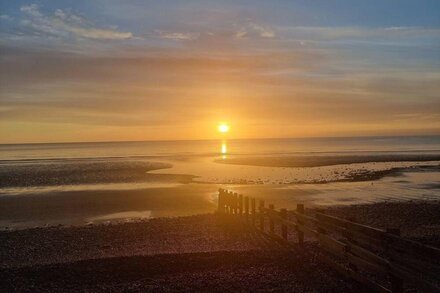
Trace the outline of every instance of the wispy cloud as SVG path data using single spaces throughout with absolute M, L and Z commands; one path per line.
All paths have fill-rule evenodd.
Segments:
M 376 27 L 372 28 L 366 27 L 315 27 L 295 26 L 293 27 L 278 27 L 277 30 L 282 33 L 283 37 L 297 39 L 322 41 L 329 40 L 354 39 L 361 40 L 378 39 L 395 40 L 399 38 L 418 38 L 425 37 L 440 38 L 440 28 L 420 27 L 409 27 L 405 26 L 395 27 Z
M 237 32 L 236 31 L 235 37 L 239 39 L 250 37 L 272 38 L 276 37 L 275 36 L 275 32 L 270 28 L 266 26 L 261 25 L 249 20 L 246 24 L 241 26 Z
M 171 32 L 167 31 L 157 30 L 155 31 L 155 35 L 156 35 L 163 39 L 168 39 L 180 41 L 185 40 L 193 40 L 197 39 L 200 35 L 200 33 L 194 32 Z
M 72 36 L 78 38 L 84 38 L 102 40 L 114 40 L 129 39 L 133 37 L 132 32 L 123 32 L 113 29 L 98 28 L 94 26 L 84 18 L 69 11 L 65 11 L 58 9 L 51 15 L 44 15 L 36 4 L 27 5 L 21 6 L 20 10 L 24 15 L 24 19 L 22 19 L 21 24 L 33 30 L 38 33 L 45 33 L 54 36 L 65 37 Z
M 239 39 L 248 39 L 271 38 L 277 37 L 274 30 L 268 26 L 259 24 L 249 19 L 243 23 L 232 25 L 228 28 L 220 28 L 210 27 L 205 30 L 202 30 L 194 32 L 174 31 L 154 30 L 154 35 L 158 36 L 162 39 L 169 39 L 179 41 L 193 41 L 202 38 L 215 38 L 216 40 L 231 41 Z
M 13 17 L 10 16 L 6 14 L 2 14 L 1 16 L 0 14 L 0 20 L 9 21 L 13 20 Z

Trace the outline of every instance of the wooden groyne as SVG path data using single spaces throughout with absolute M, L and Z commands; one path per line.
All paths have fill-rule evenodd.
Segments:
M 257 199 L 228 191 L 220 188 L 218 196 L 218 213 L 222 216 L 228 217 L 248 224 L 249 228 L 255 229 L 273 240 L 291 247 L 296 246 L 301 248 L 306 240 L 316 241 L 323 250 L 322 259 L 335 268 L 338 272 L 359 282 L 371 290 L 382 292 L 404 292 L 406 288 L 416 289 L 421 292 L 440 292 L 440 249 L 402 238 L 398 229 L 377 229 L 348 220 L 328 215 L 322 212 L 305 213 L 304 204 L 298 204 L 296 210 L 276 209 L 272 203 L 266 207 L 264 200 L 259 200 L 257 205 Z M 289 240 L 289 229 L 297 235 L 295 242 Z

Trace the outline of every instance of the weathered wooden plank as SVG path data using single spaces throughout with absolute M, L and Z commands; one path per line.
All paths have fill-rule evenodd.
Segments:
M 316 232 L 317 233 L 317 237 L 321 245 L 325 246 L 329 248 L 336 253 L 339 254 L 340 257 L 344 257 L 344 255 L 347 249 L 347 245 L 327 235 Z
M 330 224 L 331 223 L 318 222 L 317 226 L 326 229 L 327 231 L 339 233 L 339 234 L 357 244 L 365 248 L 372 249 L 376 251 L 382 251 L 385 249 L 385 245 L 383 241 L 373 238 L 367 236 L 361 233 L 355 231 L 351 231 L 343 227 Z
M 334 261 L 328 257 L 321 255 L 320 258 L 322 261 L 328 264 L 337 270 L 340 274 L 353 279 L 359 283 L 366 286 L 369 289 L 374 291 L 375 292 L 384 292 L 388 293 L 392 291 L 372 281 L 356 272 L 353 271 L 346 268 L 342 265 Z
M 388 275 L 391 283 L 391 289 L 393 293 L 395 292 L 402 293 L 403 293 L 404 289 L 404 284 L 403 279 L 400 275 L 395 273 L 395 272 L 390 271 Z M 394 229 L 388 229 L 386 230 L 387 234 L 389 234 L 398 235 L 400 238 L 400 229 L 392 228 Z M 388 250 L 388 244 L 387 246 L 386 253 Z
M 415 258 L 417 256 L 412 256 L 404 255 L 397 253 L 393 251 L 387 251 L 387 255 L 391 263 L 405 267 L 407 271 L 414 275 L 418 275 L 420 276 L 424 275 L 433 279 L 437 279 L 440 284 L 440 268 L 438 265 Z
M 274 227 L 275 221 L 283 226 L 286 226 L 286 230 L 288 226 L 296 228 L 296 223 L 288 220 L 285 218 L 283 218 L 281 211 L 277 211 L 273 209 L 269 208 L 264 208 L 265 215 L 269 218 L 270 222 L 270 228 L 271 230 L 275 228 Z M 286 211 L 286 218 L 287 216 L 287 209 Z M 272 205 L 268 206 L 271 207 Z
M 330 223 L 334 225 L 341 226 L 349 230 L 350 230 L 362 233 L 372 238 L 375 238 L 381 240 L 385 238 L 383 237 L 387 234 L 386 231 L 357 223 L 331 216 L 321 213 L 316 213 L 316 216 L 318 220 L 325 223 L 325 222 Z
M 307 235 L 311 237 L 317 238 L 319 233 L 316 231 L 302 224 L 298 223 L 296 226 L 298 232 L 302 233 L 302 235 Z M 319 240 L 318 238 L 317 240 Z
M 282 245 L 283 245 L 289 248 L 290 249 L 294 249 L 295 247 L 295 245 L 294 244 L 289 242 L 281 237 L 275 234 L 271 234 L 266 232 L 259 229 L 257 229 L 255 230 L 262 234 L 275 241 Z
M 297 226 L 297 224 L 295 222 L 282 218 L 279 212 L 270 210 L 271 209 L 264 209 L 267 217 L 271 218 L 281 224 L 296 228 Z
M 376 248 L 383 250 L 383 245 L 382 241 L 366 236 L 363 234 L 358 232 L 352 231 L 340 226 L 333 225 L 329 223 L 322 222 L 315 218 L 301 214 L 295 211 L 292 211 L 296 217 L 300 219 L 306 224 L 311 224 L 316 225 L 318 229 L 329 230 L 330 232 L 334 232 L 339 233 L 343 236 L 349 238 L 353 238 L 370 246 L 372 245 Z
M 371 262 L 368 261 L 349 252 L 345 253 L 347 260 L 351 263 L 355 264 L 356 266 L 365 270 L 368 270 L 375 273 L 382 274 L 388 274 L 390 271 L 387 266 L 379 265 L 375 263 Z
M 322 233 L 315 232 L 317 233 L 317 237 L 321 245 L 329 251 L 341 258 L 345 259 L 350 262 L 361 268 L 369 270 L 378 273 L 382 273 L 384 274 L 388 272 L 387 267 L 382 264 L 384 263 L 378 263 L 370 262 L 357 255 L 353 254 L 351 248 L 348 244 L 344 243 Z
M 432 279 L 427 278 L 425 273 L 416 273 L 404 266 L 393 261 L 391 261 L 390 271 L 394 274 L 403 277 L 407 281 L 414 283 L 417 287 L 423 290 L 422 292 L 440 292 L 440 287 L 438 286 L 439 282 L 434 283 Z
M 387 270 L 381 266 L 377 266 L 366 261 L 349 253 L 345 253 L 341 252 L 340 248 L 336 248 L 329 245 L 332 242 L 326 242 L 322 243 L 322 247 L 327 251 L 331 253 L 337 257 L 341 259 L 349 262 L 353 267 L 360 268 L 376 273 L 386 274 Z M 338 265 L 340 270 L 342 267 L 343 269 L 342 273 L 354 279 L 360 283 L 367 286 L 375 291 L 382 292 L 392 292 L 384 287 L 376 283 L 364 276 L 351 269 L 346 269 L 341 265 L 334 261 L 331 261 L 331 263 L 336 269 Z
M 435 262 L 440 264 L 440 249 L 403 238 L 399 236 L 390 234 L 386 234 L 385 237 L 389 249 L 395 250 L 396 252 L 401 251 L 406 251 L 404 252 L 413 256 L 422 257 L 435 263 Z
M 302 220 L 304 223 L 309 222 L 312 224 L 317 224 L 319 222 L 316 218 L 302 214 L 296 211 L 292 211 L 292 212 L 297 218 Z
M 341 232 L 341 234 L 344 238 L 349 239 L 354 243 L 358 245 L 359 246 L 376 253 L 381 252 L 383 252 L 385 249 L 383 241 L 369 237 L 361 233 L 344 229 Z
M 355 255 L 356 255 L 372 263 L 380 266 L 387 267 L 390 265 L 389 261 L 384 258 L 379 256 L 372 252 L 362 247 L 357 245 L 354 243 L 349 239 L 342 240 L 342 242 L 346 244 L 347 244 L 347 250 Z

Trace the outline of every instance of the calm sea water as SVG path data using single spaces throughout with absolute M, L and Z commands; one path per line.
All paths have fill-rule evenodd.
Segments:
M 176 141 L 115 142 L 67 143 L 41 144 L 22 144 L 0 145 L 0 160 L 46 159 L 61 158 L 82 158 L 115 157 L 158 156 L 189 155 L 213 155 L 226 153 L 232 155 L 255 155 L 260 154 L 271 155 L 275 154 L 316 153 L 325 152 L 329 153 L 366 152 L 423 152 L 440 151 L 440 136 L 409 136 L 407 137 L 358 137 L 336 138 L 310 138 L 276 139 L 224 140 Z

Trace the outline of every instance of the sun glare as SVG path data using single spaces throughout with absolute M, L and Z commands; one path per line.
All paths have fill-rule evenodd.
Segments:
M 221 133 L 226 133 L 228 132 L 230 128 L 228 124 L 224 123 L 222 123 L 218 125 L 218 131 Z

